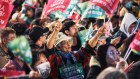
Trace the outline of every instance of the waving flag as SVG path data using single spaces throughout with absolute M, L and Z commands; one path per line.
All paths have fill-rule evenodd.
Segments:
M 130 47 L 132 50 L 134 52 L 139 55 L 140 55 L 140 30 L 139 30 L 133 40 L 130 45 Z
M 103 9 L 98 6 L 94 5 L 89 6 L 87 9 L 86 9 L 82 15 L 82 18 L 95 18 L 104 19 L 105 15 L 105 13 Z
M 9 18 L 14 6 L 6 2 L 2 1 L 0 1 L 0 28 L 3 28 L 1 29 L 5 28 L 5 27 L 7 23 Z
M 65 14 L 65 18 L 69 17 L 67 16 L 70 15 L 70 13 L 77 4 L 79 0 L 71 0 L 70 3 L 67 8 L 64 14 Z
M 3 0 L 1 1 L 6 2 L 12 4 L 13 0 Z
M 116 8 L 119 2 L 119 0 L 90 0 L 91 2 L 92 3 L 98 6 L 99 6 L 104 10 L 105 10 L 106 13 L 111 16 L 114 12 L 114 11 Z
M 90 39 L 90 34 L 91 34 L 93 30 L 92 28 L 92 24 L 91 22 L 89 29 L 83 30 L 79 32 L 78 31 L 78 35 L 81 41 L 81 44 L 84 46 L 86 42 L 86 41 Z
M 46 6 L 44 8 L 42 17 L 43 16 L 45 16 L 49 14 L 54 11 L 58 11 L 56 10 L 64 12 L 67 8 L 71 0 L 48 0 L 48 2 Z
M 20 36 L 22 37 L 19 37 L 15 39 L 10 42 L 9 42 L 7 46 L 14 55 L 18 57 L 23 61 L 30 64 L 32 63 L 32 58 L 31 49 L 27 40 L 24 36 Z

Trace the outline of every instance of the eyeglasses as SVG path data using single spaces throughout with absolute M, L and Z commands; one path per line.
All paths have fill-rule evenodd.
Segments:
M 110 52 L 111 55 L 114 55 L 115 53 L 112 49 Z M 116 52 L 117 55 L 121 55 L 121 52 L 117 51 Z
M 73 40 L 71 39 L 66 40 L 62 41 L 62 45 L 73 44 Z

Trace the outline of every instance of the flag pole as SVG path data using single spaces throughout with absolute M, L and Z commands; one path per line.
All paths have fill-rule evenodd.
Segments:
M 125 62 L 128 58 L 131 52 L 132 51 L 130 47 L 129 47 L 124 57 Z
M 33 69 L 29 63 L 26 63 L 30 70 L 34 70 Z

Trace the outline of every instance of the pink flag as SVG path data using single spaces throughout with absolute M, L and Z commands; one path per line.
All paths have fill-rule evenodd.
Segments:
M 133 40 L 130 45 L 130 48 L 135 50 L 139 52 L 140 52 L 140 30 L 139 30 Z
M 47 4 L 45 2 L 44 7 L 42 13 L 41 18 L 42 20 L 45 16 L 45 15 Z
M 44 14 L 41 16 L 44 16 L 45 14 L 45 16 L 49 14 L 54 11 L 58 10 L 64 12 L 68 6 L 71 0 L 48 0 L 48 4 L 44 7 L 45 9 L 43 11 Z
M 12 4 L 13 0 L 3 0 L 1 1 L 6 2 Z
M 105 11 L 110 17 L 114 12 L 114 11 L 116 8 L 119 2 L 119 0 L 90 0 L 91 2 L 92 3 L 98 5 L 96 6 L 100 6 L 104 11 L 105 9 Z
M 14 6 L 13 5 L 3 1 L 0 1 L 0 28 L 3 28 L 1 29 L 5 28 L 5 27 L 7 23 L 9 18 Z

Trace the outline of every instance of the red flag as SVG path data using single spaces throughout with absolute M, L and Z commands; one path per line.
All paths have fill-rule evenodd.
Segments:
M 49 0 L 47 5 L 43 8 L 46 8 L 42 11 L 45 13 L 41 16 L 44 16 L 45 14 L 45 16 L 49 14 L 54 11 L 58 10 L 64 12 L 68 6 L 71 0 Z
M 0 28 L 3 28 L 1 29 L 5 28 L 6 25 L 12 11 L 14 6 L 13 5 L 3 1 L 0 1 Z
M 104 11 L 105 9 L 105 11 L 110 17 L 114 12 L 114 11 L 116 8 L 119 2 L 119 0 L 90 0 L 91 2 L 92 3 L 98 5 L 96 6 L 100 6 Z
M 139 30 L 133 40 L 130 45 L 130 48 L 135 50 L 139 52 L 140 52 L 140 30 Z
M 13 0 L 3 0 L 1 1 L 6 2 L 12 4 Z
M 0 76 L 7 76 L 5 77 L 16 76 L 25 75 L 25 71 L 21 71 L 9 70 L 0 70 Z

